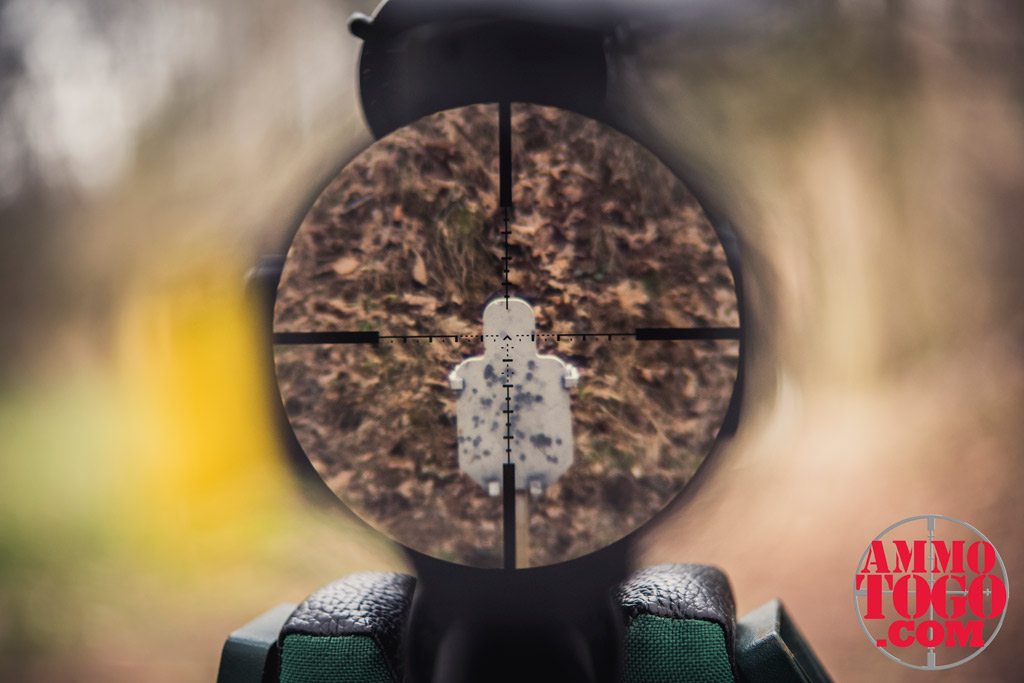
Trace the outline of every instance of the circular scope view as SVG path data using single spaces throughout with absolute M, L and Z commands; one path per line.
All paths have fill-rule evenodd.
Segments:
M 663 164 L 631 139 L 591 119 L 553 108 L 515 104 L 503 112 L 498 105 L 476 105 L 431 115 L 376 142 L 345 167 L 318 198 L 296 233 L 283 269 L 274 312 L 274 357 L 283 404 L 298 441 L 327 484 L 355 513 L 399 543 L 437 558 L 478 567 L 539 566 L 571 559 L 604 547 L 646 523 L 679 493 L 706 457 L 724 420 L 737 376 L 740 349 L 739 316 L 734 282 L 720 242 L 693 196 Z M 514 503 L 515 530 L 505 529 L 502 513 Z M 514 561 L 505 555 L 509 535 L 515 538 Z

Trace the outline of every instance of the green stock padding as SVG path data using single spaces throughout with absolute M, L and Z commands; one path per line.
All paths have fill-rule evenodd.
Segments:
M 735 683 L 723 632 L 719 624 L 698 620 L 678 620 L 648 615 L 638 615 L 628 630 L 627 637 L 623 683 Z
M 285 637 L 281 655 L 280 683 L 393 683 L 393 679 L 384 657 L 378 646 L 369 636 L 355 635 L 328 637 L 293 634 Z
M 634 620 L 627 633 L 626 649 L 623 683 L 734 683 L 723 631 L 716 623 L 698 620 L 678 620 L 641 614 Z M 283 642 L 280 683 L 393 683 L 389 668 L 377 644 L 368 636 L 356 635 L 333 637 L 288 635 Z

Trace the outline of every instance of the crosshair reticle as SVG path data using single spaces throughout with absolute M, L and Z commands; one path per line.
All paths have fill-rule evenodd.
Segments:
M 274 320 L 275 364 L 284 407 L 300 445 L 333 491 L 359 516 L 407 547 L 446 560 L 482 567 L 536 566 L 571 559 L 612 543 L 649 520 L 677 495 L 710 451 L 732 400 L 740 353 L 740 323 L 735 284 L 721 243 L 691 193 L 656 157 L 631 139 L 596 121 L 562 110 L 516 103 L 469 106 L 432 115 L 382 138 L 360 154 L 331 181 L 302 222 L 292 242 L 277 293 Z M 466 380 L 480 370 L 469 391 L 491 383 L 502 392 L 487 415 L 510 444 L 487 472 L 459 460 L 459 438 L 482 441 L 493 425 L 458 403 Z M 530 339 L 486 339 L 488 320 L 500 310 L 513 317 L 529 315 Z M 540 359 L 561 374 L 561 385 L 546 375 L 541 390 L 529 366 Z M 485 379 L 486 359 L 496 353 L 499 366 Z

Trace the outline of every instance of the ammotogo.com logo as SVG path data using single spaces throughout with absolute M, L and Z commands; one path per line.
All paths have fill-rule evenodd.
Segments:
M 940 515 L 921 515 L 897 522 L 878 535 L 863 553 L 855 576 L 854 597 L 859 619 L 871 643 L 890 658 L 909 667 L 931 670 L 947 669 L 964 663 L 980 654 L 996 636 L 1004 620 L 1009 592 L 1005 567 L 994 545 L 974 527 L 953 518 Z

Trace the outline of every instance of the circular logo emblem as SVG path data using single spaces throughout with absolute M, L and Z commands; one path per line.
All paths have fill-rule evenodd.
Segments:
M 889 658 L 911 668 L 931 670 L 948 669 L 967 662 L 981 653 L 996 636 L 1004 620 L 1009 590 L 1005 566 L 993 544 L 980 532 L 969 524 L 941 515 L 921 515 L 902 520 L 887 528 L 869 544 L 858 564 L 854 585 L 854 601 L 863 629 L 873 644 Z

